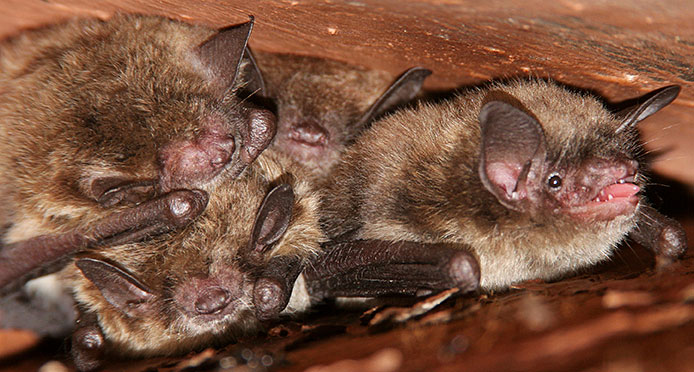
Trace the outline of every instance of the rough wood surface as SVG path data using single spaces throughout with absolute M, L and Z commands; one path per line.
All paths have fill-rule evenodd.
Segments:
M 448 89 L 480 83 L 489 79 L 514 76 L 533 76 L 548 77 L 579 87 L 593 90 L 614 101 L 630 98 L 667 84 L 681 84 L 684 89 L 676 103 L 642 125 L 649 149 L 663 152 L 654 165 L 656 170 L 676 180 L 694 184 L 694 172 L 689 165 L 694 162 L 694 129 L 690 122 L 694 116 L 694 2 L 683 0 L 652 1 L 646 0 L 565 0 L 550 2 L 535 0 L 520 2 L 509 0 L 495 0 L 483 2 L 458 0 L 422 0 L 418 1 L 382 0 L 247 1 L 243 0 L 165 1 L 123 0 L 5 0 L 0 13 L 0 37 L 10 35 L 24 28 L 54 22 L 73 16 L 107 17 L 117 11 L 153 14 L 219 27 L 247 20 L 248 15 L 254 15 L 257 21 L 250 44 L 257 49 L 322 56 L 387 70 L 395 74 L 411 66 L 420 65 L 432 69 L 434 73 L 425 86 L 430 89 Z

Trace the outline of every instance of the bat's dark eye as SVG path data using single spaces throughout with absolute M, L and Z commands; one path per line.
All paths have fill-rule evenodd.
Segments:
M 562 179 L 559 175 L 555 174 L 551 176 L 550 176 L 548 180 L 548 186 L 552 189 L 556 189 L 554 190 L 561 188 L 562 184 Z

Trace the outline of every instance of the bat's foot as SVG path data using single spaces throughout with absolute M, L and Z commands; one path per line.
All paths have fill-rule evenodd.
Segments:
M 328 252 L 306 268 L 305 273 L 310 294 L 314 298 L 319 299 L 331 297 L 374 297 L 400 295 L 413 296 L 428 294 L 457 287 L 463 292 L 473 291 L 479 287 L 480 277 L 480 270 L 476 259 L 465 247 L 448 244 L 435 244 L 401 241 L 395 242 L 372 240 L 357 240 L 339 243 L 328 246 Z
M 687 241 L 685 232 L 680 223 L 673 219 L 663 215 L 650 206 L 645 205 L 641 207 L 639 220 L 635 229 L 630 232 L 629 236 L 638 243 L 652 251 L 656 256 L 658 263 L 665 263 L 670 262 L 684 255 L 687 249 Z
M 162 199 L 166 206 L 163 214 L 167 220 L 168 228 L 179 228 L 185 226 L 202 213 L 206 206 L 209 198 L 206 192 L 199 190 L 177 190 L 167 195 Z
M 656 245 L 657 247 L 657 253 L 659 256 L 663 256 L 667 258 L 679 258 L 687 251 L 687 242 L 686 235 L 680 224 L 673 220 L 670 220 L 671 224 L 665 225 L 659 234 Z

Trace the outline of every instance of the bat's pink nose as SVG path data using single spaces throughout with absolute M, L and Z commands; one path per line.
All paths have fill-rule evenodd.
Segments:
M 195 302 L 195 308 L 198 313 L 205 314 L 210 314 L 218 312 L 224 309 L 228 305 L 231 300 L 230 292 L 221 287 L 210 287 L 202 291 Z

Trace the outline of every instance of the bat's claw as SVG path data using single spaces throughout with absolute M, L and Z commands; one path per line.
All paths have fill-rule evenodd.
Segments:
M 256 315 L 258 319 L 262 321 L 274 319 L 278 317 L 280 312 L 287 306 L 290 297 L 288 292 L 284 285 L 279 280 L 271 278 L 260 278 L 256 283 L 254 290 L 254 298 L 253 298 L 256 310 Z
M 172 227 L 176 228 L 185 226 L 202 213 L 206 206 L 209 199 L 208 193 L 200 190 L 180 190 L 171 192 L 167 197 L 168 219 Z
M 448 263 L 446 268 L 452 281 L 452 285 L 458 288 L 463 292 L 468 292 L 477 290 L 479 288 L 480 280 L 480 271 L 478 262 L 471 254 L 465 251 L 460 251 L 453 256 Z

